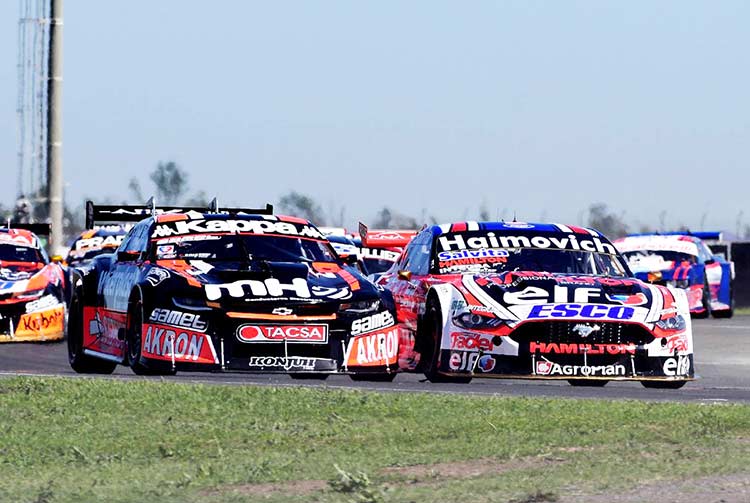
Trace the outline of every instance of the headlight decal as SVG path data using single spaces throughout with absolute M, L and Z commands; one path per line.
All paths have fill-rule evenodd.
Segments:
M 686 326 L 686 320 L 682 315 L 678 314 L 676 316 L 670 317 L 656 322 L 656 326 L 663 330 L 672 332 L 685 330 Z

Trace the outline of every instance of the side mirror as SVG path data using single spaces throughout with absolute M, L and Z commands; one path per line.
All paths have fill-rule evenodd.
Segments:
M 398 278 L 402 280 L 409 281 L 410 281 L 412 276 L 412 272 L 408 270 L 399 270 L 397 274 Z
M 50 257 L 50 260 L 51 262 L 59 264 L 64 262 L 64 260 L 62 256 L 60 255 L 54 255 Z
M 132 251 L 128 250 L 129 251 L 117 251 L 117 260 L 120 262 L 130 262 L 135 261 L 140 257 L 140 252 L 136 251 Z

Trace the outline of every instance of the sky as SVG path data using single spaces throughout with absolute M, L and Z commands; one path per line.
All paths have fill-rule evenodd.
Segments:
M 202 190 L 226 204 L 253 206 L 275 201 L 291 190 L 309 194 L 333 214 L 344 208 L 347 223 L 372 220 L 384 205 L 416 218 L 433 217 L 442 222 L 476 218 L 481 204 L 495 217 L 585 223 L 588 205 L 601 201 L 632 224 L 658 225 L 662 214 L 666 225 L 730 229 L 750 222 L 750 4 L 746 1 L 471 1 L 226 1 L 215 3 L 178 0 L 110 2 L 79 0 L 64 3 L 64 113 L 63 162 L 68 204 L 83 204 L 84 198 L 127 200 L 129 178 L 137 176 L 148 193 L 148 175 L 159 161 L 175 161 L 188 172 L 191 192 Z M 0 0 L 0 166 L 6 183 L 0 184 L 0 202 L 11 205 L 16 195 L 16 76 L 18 1 Z

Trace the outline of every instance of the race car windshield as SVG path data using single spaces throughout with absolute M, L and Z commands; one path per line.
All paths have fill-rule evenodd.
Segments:
M 636 251 L 624 252 L 622 254 L 626 259 L 630 268 L 635 271 L 644 270 L 656 270 L 671 269 L 674 265 L 686 262 L 691 264 L 696 263 L 697 257 L 689 254 L 673 251 L 640 250 Z
M 328 242 L 310 239 L 247 234 L 200 234 L 155 240 L 156 259 L 190 259 L 232 261 L 243 262 L 256 260 L 263 261 L 290 262 L 337 262 L 335 253 Z
M 0 261 L 17 262 L 32 262 L 39 263 L 44 262 L 44 260 L 39 249 L 37 248 L 12 245 L 0 245 Z
M 521 248 L 509 248 L 505 249 L 475 250 L 462 250 L 454 252 L 449 256 L 443 252 L 438 255 L 436 272 L 440 274 L 459 273 L 503 272 L 518 271 L 530 271 L 584 275 L 597 275 L 615 277 L 626 277 L 627 274 L 617 256 L 604 253 L 574 250 Z
M 113 253 L 116 251 L 116 247 L 107 247 L 105 248 L 91 249 L 82 254 L 79 251 L 75 256 L 71 252 L 66 259 L 67 264 L 72 264 L 92 259 L 97 256 L 106 253 Z
M 364 258 L 363 260 L 368 274 L 373 274 L 382 273 L 388 270 L 393 266 L 394 262 L 390 260 L 369 258 Z

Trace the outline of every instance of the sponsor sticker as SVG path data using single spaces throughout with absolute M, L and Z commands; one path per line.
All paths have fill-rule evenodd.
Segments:
M 677 356 L 679 357 L 666 359 L 663 364 L 663 371 L 666 376 L 688 376 L 690 371 L 690 360 L 688 356 Z
M 351 338 L 347 350 L 346 360 L 348 366 L 380 366 L 396 364 L 398 360 L 399 338 L 398 328 L 392 328 L 390 329 L 354 337 Z
M 476 250 L 493 248 L 510 249 L 529 248 L 544 249 L 577 250 L 604 253 L 613 255 L 617 253 L 614 246 L 609 243 L 603 241 L 598 237 L 594 236 L 590 239 L 580 239 L 574 234 L 552 236 L 534 235 L 530 233 L 526 235 L 497 235 L 493 232 L 470 233 L 452 233 L 440 236 L 437 241 L 442 251 L 474 249 Z
M 277 278 L 270 278 L 263 280 L 241 280 L 224 284 L 205 284 L 205 291 L 208 301 L 214 301 L 227 296 L 235 298 L 240 298 L 249 296 L 258 297 L 295 298 L 308 299 L 314 297 L 344 300 L 351 298 L 352 292 L 349 287 L 335 287 L 309 286 L 307 281 L 303 278 L 295 278 L 289 283 L 281 283 Z
M 64 328 L 65 308 L 61 305 L 54 307 L 41 311 L 34 312 L 21 315 L 16 330 L 16 336 L 39 335 L 50 335 L 62 332 Z
M 255 356 L 250 358 L 248 365 L 249 367 L 266 368 L 282 368 L 285 370 L 297 369 L 302 370 L 314 370 L 316 358 L 294 357 Z
M 485 373 L 490 372 L 494 369 L 496 365 L 496 361 L 494 357 L 490 355 L 483 355 L 479 360 L 477 367 L 480 371 Z
M 358 335 L 371 332 L 386 327 L 392 326 L 395 322 L 392 315 L 388 310 L 380 313 L 375 314 L 356 320 L 352 322 L 351 333 L 353 335 Z
M 554 354 L 576 354 L 599 355 L 610 355 L 635 354 L 636 350 L 636 346 L 632 344 L 588 344 L 531 342 L 528 349 L 531 353 Z
M 597 304 L 578 304 L 571 303 L 567 304 L 546 304 L 533 306 L 529 312 L 528 319 L 568 318 L 609 319 L 616 320 L 629 320 L 633 318 L 635 311 L 632 307 L 624 306 L 616 306 Z
M 170 277 L 170 273 L 166 270 L 161 268 L 151 268 L 146 277 L 146 281 L 153 286 L 156 286 L 165 280 Z
M 26 305 L 26 312 L 31 313 L 36 311 L 40 311 L 52 307 L 57 306 L 61 304 L 60 300 L 56 297 L 54 295 L 48 294 L 36 300 L 28 302 Z
M 319 325 L 254 325 L 249 324 L 240 326 L 237 330 L 237 336 L 238 340 L 248 343 L 276 343 L 286 341 L 290 343 L 326 343 L 328 339 L 328 326 L 323 324 Z
M 451 334 L 451 349 L 467 351 L 477 350 L 488 351 L 494 349 L 494 345 L 492 341 L 493 336 L 474 333 L 462 333 L 456 332 Z
M 275 235 L 293 237 L 304 237 L 314 239 L 324 240 L 325 238 L 316 228 L 310 225 L 288 222 L 261 220 L 214 220 L 196 219 L 161 223 L 156 226 L 151 238 L 160 238 L 190 234 L 236 234 Z
M 170 259 L 176 257 L 175 249 L 175 245 L 157 245 L 157 258 L 162 259 Z
M 195 363 L 208 363 L 213 364 L 218 362 L 210 337 L 207 335 L 164 325 L 147 323 L 143 326 L 145 334 L 142 345 L 142 353 L 144 357 L 162 360 L 171 360 L 174 355 L 175 361 Z
M 201 332 L 206 332 L 207 324 L 198 314 L 190 313 L 174 310 L 159 308 L 155 308 L 148 319 L 153 322 L 176 326 Z
M 125 235 L 124 233 L 119 235 L 105 236 L 96 236 L 89 238 L 80 239 L 75 242 L 75 250 L 81 252 L 86 252 L 103 249 L 109 247 L 118 247 L 124 239 Z
M 544 376 L 588 377 L 601 377 L 599 376 L 611 377 L 626 376 L 626 366 L 619 364 L 593 366 L 585 365 L 563 365 L 545 360 L 536 361 L 536 374 Z

